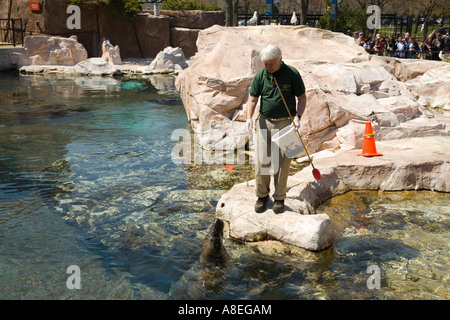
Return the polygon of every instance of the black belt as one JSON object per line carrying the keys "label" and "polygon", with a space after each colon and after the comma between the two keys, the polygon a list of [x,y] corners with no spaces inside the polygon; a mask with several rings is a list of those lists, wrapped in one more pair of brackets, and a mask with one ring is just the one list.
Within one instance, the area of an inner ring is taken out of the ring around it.
{"label": "black belt", "polygon": [[290,120],[290,117],[277,118],[273,118],[265,117],[264,115],[264,118],[272,122],[277,122],[281,121]]}

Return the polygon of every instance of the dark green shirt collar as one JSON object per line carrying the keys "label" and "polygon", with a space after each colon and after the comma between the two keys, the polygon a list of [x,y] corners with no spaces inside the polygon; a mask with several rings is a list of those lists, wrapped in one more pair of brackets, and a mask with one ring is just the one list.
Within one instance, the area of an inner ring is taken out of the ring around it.
{"label": "dark green shirt collar", "polygon": [[273,73],[269,73],[264,67],[264,76],[269,78],[271,81],[273,76],[274,77],[278,78],[280,74],[281,73],[282,73],[284,68],[286,68],[285,62],[281,61],[281,65],[279,70]]}

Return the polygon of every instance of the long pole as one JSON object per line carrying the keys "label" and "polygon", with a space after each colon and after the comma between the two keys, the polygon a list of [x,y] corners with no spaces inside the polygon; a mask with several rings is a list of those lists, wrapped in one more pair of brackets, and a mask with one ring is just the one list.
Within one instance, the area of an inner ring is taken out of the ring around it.
{"label": "long pole", "polygon": [[[294,119],[291,114],[288,107],[280,88],[277,81],[275,77],[273,77],[274,80],[281,97],[288,113],[295,130],[302,144],[310,162],[313,168],[313,174],[315,176],[316,180],[320,180],[320,173],[314,166],[311,158],[303,141],[298,130],[299,130],[294,121]],[[314,174],[314,172],[317,172],[317,177],[316,179],[316,174]]]}

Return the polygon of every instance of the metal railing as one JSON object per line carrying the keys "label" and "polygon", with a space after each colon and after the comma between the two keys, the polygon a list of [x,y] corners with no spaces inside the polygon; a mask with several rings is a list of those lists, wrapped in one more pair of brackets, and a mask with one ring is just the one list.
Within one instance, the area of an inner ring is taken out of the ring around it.
{"label": "metal railing", "polygon": [[20,44],[23,45],[24,41],[24,33],[23,26],[21,18],[17,19],[10,18],[12,19],[0,19],[0,45],[10,45],[15,46]]}
{"label": "metal railing", "polygon": [[[280,14],[269,15],[263,14],[258,14],[258,19],[256,24],[259,25],[274,23],[284,25],[290,25],[290,21],[293,13],[282,13]],[[320,19],[324,14],[307,14],[306,19],[306,24],[309,26],[315,26]],[[249,20],[253,17],[253,13],[249,14],[243,13],[237,13],[237,19],[240,25],[247,25]],[[297,14],[298,21],[300,18]]]}

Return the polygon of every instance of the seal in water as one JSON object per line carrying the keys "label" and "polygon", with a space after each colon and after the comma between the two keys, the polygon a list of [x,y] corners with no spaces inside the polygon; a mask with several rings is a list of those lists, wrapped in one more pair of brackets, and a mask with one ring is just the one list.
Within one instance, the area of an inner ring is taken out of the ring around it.
{"label": "seal in water", "polygon": [[199,263],[201,267],[216,266],[222,266],[227,264],[229,260],[229,255],[223,244],[223,233],[224,223],[221,219],[215,218],[212,224],[209,232],[203,240],[202,251],[200,256]]}
{"label": "seal in water", "polygon": [[223,294],[224,283],[226,283],[229,275],[227,269],[223,267],[228,265],[229,257],[228,253],[223,244],[223,234],[224,222],[216,218],[213,222],[208,233],[203,241],[201,254],[198,262],[182,275],[180,279],[170,287],[169,295],[174,299],[180,300],[191,299],[197,300],[206,298],[211,299],[219,297]]}

